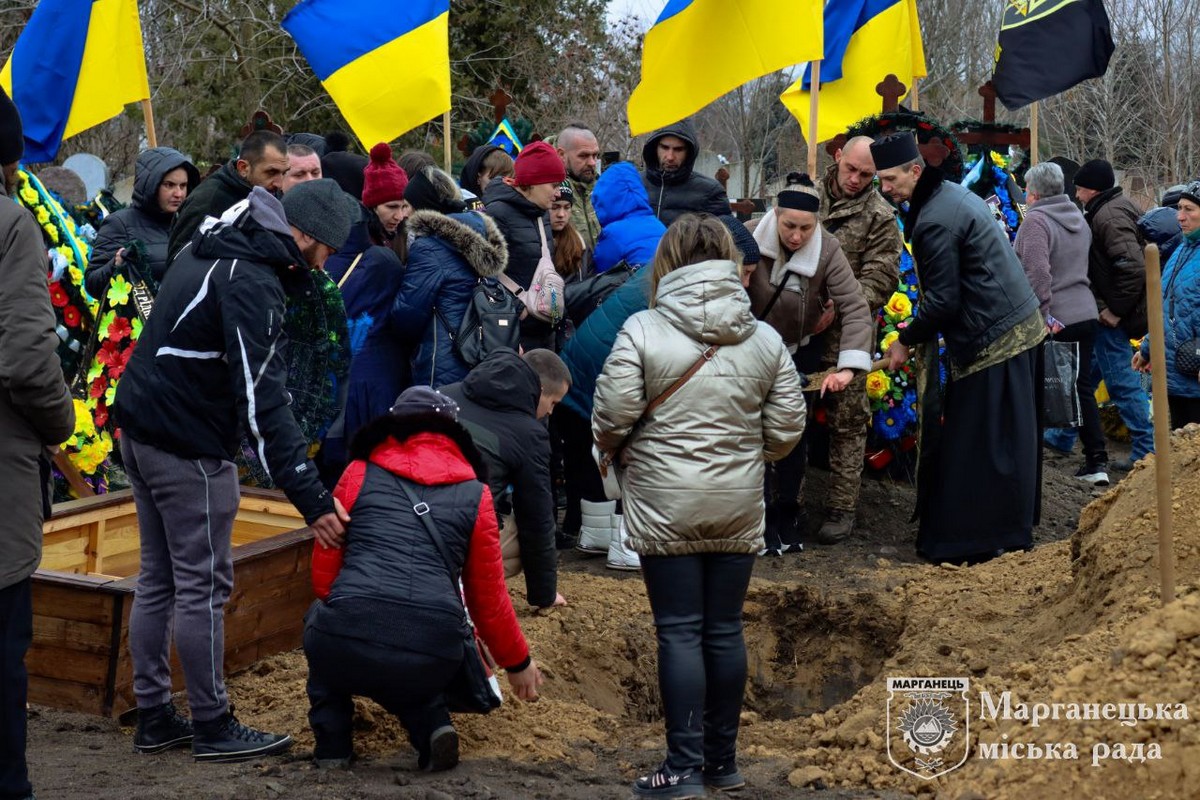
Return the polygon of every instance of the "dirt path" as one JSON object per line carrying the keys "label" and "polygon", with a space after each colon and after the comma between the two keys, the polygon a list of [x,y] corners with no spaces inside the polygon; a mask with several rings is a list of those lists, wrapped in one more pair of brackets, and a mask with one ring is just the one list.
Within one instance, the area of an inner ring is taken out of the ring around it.
{"label": "dirt path", "polygon": [[[1149,472],[1139,469],[1121,489],[1103,494],[1073,480],[1077,459],[1047,458],[1043,513],[1033,553],[1012,555],[971,570],[949,570],[916,562],[911,487],[874,479],[865,484],[858,534],[852,543],[758,563],[745,611],[751,668],[739,761],[750,783],[742,798],[901,798],[947,786],[906,777],[887,762],[881,738],[885,733],[883,679],[890,675],[969,675],[982,682],[1000,678],[1034,684],[1040,658],[1064,673],[1087,658],[1101,659],[1126,623],[1137,598],[1083,607],[1071,568],[1084,542],[1069,543],[1084,504],[1104,494],[1087,524],[1105,532],[1103,510],[1123,502],[1153,505]],[[628,782],[661,760],[662,742],[653,632],[640,578],[603,569],[603,559],[589,559],[564,552],[560,585],[571,606],[538,616],[526,609],[519,578],[511,586],[523,627],[548,677],[542,702],[525,706],[511,700],[491,716],[459,718],[465,762],[448,776],[413,773],[413,758],[397,723],[370,703],[360,703],[355,746],[363,757],[349,773],[318,773],[308,763],[312,743],[305,719],[304,662],[300,653],[280,655],[231,680],[231,694],[246,722],[295,734],[298,744],[287,758],[244,765],[196,767],[183,751],[145,758],[131,752],[130,730],[106,720],[36,708],[31,721],[30,759],[35,785],[42,798],[429,798],[628,798]],[[1106,583],[1127,582],[1129,592],[1142,592],[1142,580],[1112,566],[1119,553],[1103,551],[1093,564]],[[963,771],[992,798],[1005,783],[972,762]],[[814,469],[809,491],[821,498],[824,473]],[[1067,619],[1073,619],[1074,648],[1064,646]]]}

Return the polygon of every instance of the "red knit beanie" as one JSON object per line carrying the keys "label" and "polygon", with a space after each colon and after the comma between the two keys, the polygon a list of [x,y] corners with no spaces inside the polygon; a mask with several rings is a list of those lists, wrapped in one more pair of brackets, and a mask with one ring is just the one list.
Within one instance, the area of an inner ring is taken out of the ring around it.
{"label": "red knit beanie", "polygon": [[516,185],[525,186],[554,183],[561,183],[566,177],[565,168],[555,149],[544,141],[536,141],[526,146],[519,154],[515,162],[515,170],[513,181]]}
{"label": "red knit beanie", "polygon": [[394,162],[392,150],[387,143],[382,142],[375,145],[370,152],[370,160],[363,170],[364,181],[362,196],[362,204],[370,209],[384,203],[402,200],[409,179],[405,171]]}

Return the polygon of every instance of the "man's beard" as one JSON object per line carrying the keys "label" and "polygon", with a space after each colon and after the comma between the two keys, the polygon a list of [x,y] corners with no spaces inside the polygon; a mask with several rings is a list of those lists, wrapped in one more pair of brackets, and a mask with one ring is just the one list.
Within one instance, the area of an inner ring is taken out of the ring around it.
{"label": "man's beard", "polygon": [[308,267],[314,270],[321,269],[323,265],[315,262],[320,252],[321,244],[315,241],[310,244],[300,251]]}
{"label": "man's beard", "polygon": [[578,174],[572,170],[568,169],[568,175],[571,179],[580,183],[589,184],[596,182],[597,176],[595,170],[593,170],[591,175],[587,177]]}

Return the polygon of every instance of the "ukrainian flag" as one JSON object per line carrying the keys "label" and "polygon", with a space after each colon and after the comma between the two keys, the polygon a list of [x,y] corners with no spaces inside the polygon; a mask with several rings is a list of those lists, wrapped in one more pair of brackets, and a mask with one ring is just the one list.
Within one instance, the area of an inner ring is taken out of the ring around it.
{"label": "ukrainian flag", "polygon": [[645,34],[640,79],[627,105],[631,133],[636,136],[679,121],[746,82],[778,70],[822,57],[821,0],[669,0],[654,26]]}
{"label": "ukrainian flag", "polygon": [[286,15],[281,25],[292,37],[365,149],[381,141],[387,142],[451,109],[450,65],[448,31],[449,0],[406,0],[400,3],[383,0],[303,0]]}
{"label": "ukrainian flag", "polygon": [[40,0],[14,46],[10,59],[0,71],[0,82],[21,112],[25,141],[25,161],[30,163],[53,161],[63,140],[121,114],[125,105],[150,98],[144,50],[136,0]]}
{"label": "ukrainian flag", "polygon": [[[911,89],[914,79],[927,74],[915,0],[827,0],[824,22],[826,54],[821,64],[817,138],[818,143],[833,138],[864,118],[881,112],[881,99],[875,87],[890,73]],[[810,66],[805,69],[804,75],[783,93],[780,99],[799,122],[807,138],[809,129],[810,99]]]}

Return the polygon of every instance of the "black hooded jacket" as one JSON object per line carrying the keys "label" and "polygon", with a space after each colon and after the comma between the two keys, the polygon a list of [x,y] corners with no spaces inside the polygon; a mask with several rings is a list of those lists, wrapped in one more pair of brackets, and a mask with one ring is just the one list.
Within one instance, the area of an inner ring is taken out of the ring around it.
{"label": "black hooded jacket", "polygon": [[548,211],[540,208],[511,186],[498,179],[489,182],[483,197],[486,213],[494,219],[508,246],[508,260],[505,274],[523,288],[529,288],[541,256],[541,238],[538,231],[537,220],[541,219],[551,258],[554,252],[554,240]]}
{"label": "black hooded jacket", "polygon": [[541,391],[540,381],[535,371],[514,351],[503,349],[491,354],[471,371],[463,381],[439,389],[459,404],[459,421],[470,433],[486,464],[489,486],[498,505],[508,486],[512,486],[512,508],[515,518],[529,604],[539,607],[550,607],[556,598],[557,560],[555,541],[556,522],[550,475],[550,441],[546,425],[536,417]]}
{"label": "black hooded jacket", "polygon": [[[700,151],[697,134],[693,125],[688,119],[656,131],[643,147],[644,172],[643,181],[656,216],[667,226],[685,212],[704,212],[723,217],[730,214],[729,200],[725,191],[715,179],[696,174],[693,170]],[[688,144],[688,155],[680,169],[668,172],[660,170],[657,149],[660,140],[666,136],[675,136]]]}
{"label": "black hooded jacket", "polygon": [[185,244],[191,240],[207,216],[219,217],[226,210],[247,197],[253,187],[237,173],[236,159],[227,163],[196,187],[190,187],[189,195],[177,214],[171,227],[168,245],[168,259],[173,258]]}
{"label": "black hooded jacket", "polygon": [[206,457],[232,461],[243,431],[275,482],[310,523],[334,509],[331,494],[321,485],[316,468],[307,458],[308,444],[291,413],[284,348],[285,288],[297,290],[308,281],[306,262],[294,243],[280,203],[264,191],[256,190],[244,208],[230,209],[217,226],[192,241],[179,253],[161,286],[154,309],[119,384],[115,402],[116,419],[124,435],[187,459]]}
{"label": "black hooded jacket", "polygon": [[92,297],[100,299],[117,269],[114,260],[117,251],[136,240],[143,243],[153,280],[160,283],[168,265],[168,241],[173,215],[165,214],[158,202],[158,189],[167,173],[182,167],[187,173],[189,191],[197,188],[200,182],[199,172],[183,154],[171,148],[162,147],[145,150],[138,156],[131,205],[105,217],[99,228],[85,277],[85,288]]}
{"label": "black hooded jacket", "polygon": [[481,145],[475,149],[465,163],[460,174],[460,186],[464,189],[481,198],[483,191],[479,183],[479,174],[482,168],[483,161],[493,152],[502,149],[495,145]]}

